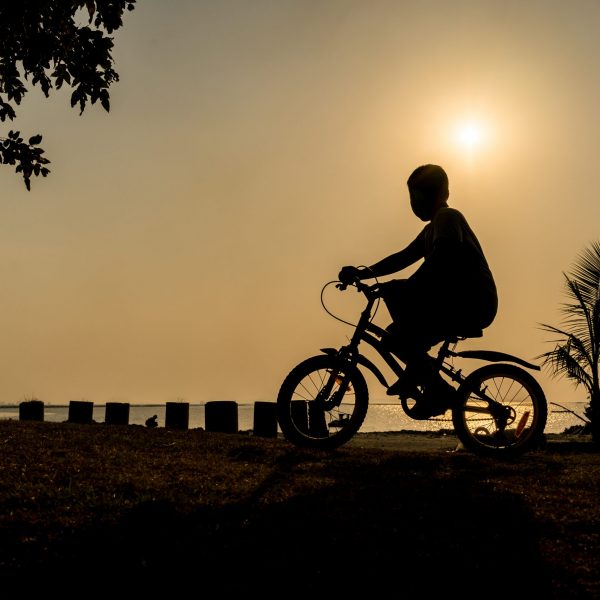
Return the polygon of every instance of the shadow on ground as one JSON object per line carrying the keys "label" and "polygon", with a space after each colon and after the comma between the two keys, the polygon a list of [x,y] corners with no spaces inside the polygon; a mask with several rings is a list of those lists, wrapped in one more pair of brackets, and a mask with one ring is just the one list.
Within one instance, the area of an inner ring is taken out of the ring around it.
{"label": "shadow on ground", "polygon": [[[93,581],[94,589],[111,588],[119,581],[118,589],[152,594],[162,590],[213,591],[228,597],[240,593],[267,596],[331,595],[342,596],[389,594],[413,598],[440,593],[483,598],[522,597],[553,598],[549,575],[540,557],[534,520],[519,496],[494,492],[480,471],[463,468],[440,478],[438,456],[389,455],[377,468],[342,461],[323,464],[316,458],[292,452],[281,458],[276,471],[244,505],[200,509],[184,515],[170,503],[150,501],[133,509],[120,522],[83,531],[65,541],[56,558],[45,563],[43,571],[55,582],[80,580]],[[275,502],[265,502],[292,473],[309,472],[314,467],[327,482]]]}

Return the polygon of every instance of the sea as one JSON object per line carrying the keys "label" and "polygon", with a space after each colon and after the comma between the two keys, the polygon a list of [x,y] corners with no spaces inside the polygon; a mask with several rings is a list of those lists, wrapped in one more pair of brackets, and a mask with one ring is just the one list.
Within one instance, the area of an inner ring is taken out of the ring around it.
{"label": "sea", "polygon": [[[398,403],[370,403],[367,416],[359,432],[436,431],[453,429],[451,419],[445,416],[421,421],[414,420],[407,416]],[[571,402],[566,406],[550,403],[547,423],[545,433],[562,433],[569,427],[585,425],[585,402]],[[159,428],[165,425],[166,404],[130,404],[129,417],[129,425],[144,425],[147,419],[156,415]],[[252,432],[254,425],[254,415],[255,403],[237,403],[238,429],[241,432]],[[44,404],[44,421],[53,422],[68,422],[69,404]],[[188,429],[205,428],[205,404],[190,404],[188,406]],[[9,419],[19,420],[19,404],[0,404],[0,420]],[[99,423],[105,422],[106,404],[93,404],[93,421]]]}

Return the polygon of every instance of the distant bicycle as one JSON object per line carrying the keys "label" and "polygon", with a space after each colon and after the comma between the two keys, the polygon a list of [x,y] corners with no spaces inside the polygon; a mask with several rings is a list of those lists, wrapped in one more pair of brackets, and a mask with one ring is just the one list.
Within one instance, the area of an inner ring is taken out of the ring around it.
{"label": "distant bicycle", "polygon": [[[378,284],[368,286],[357,279],[351,285],[364,294],[366,303],[349,343],[339,348],[322,348],[320,354],[308,358],[292,369],[281,385],[277,399],[278,421],[284,437],[297,446],[321,449],[333,449],[349,441],[360,429],[368,412],[369,392],[363,369],[368,369],[386,389],[389,385],[380,369],[358,350],[362,341],[372,346],[399,379],[406,367],[386,343],[392,334],[372,322],[379,297]],[[487,350],[455,351],[457,343],[468,338],[482,337],[483,331],[477,330],[444,339],[434,359],[440,373],[453,382],[456,392],[449,408],[455,433],[465,449],[480,455],[498,457],[516,456],[539,446],[542,441],[547,419],[547,401],[541,386],[526,369],[539,371],[540,367],[510,354]],[[410,418],[418,419],[412,411],[422,397],[423,389],[417,386],[410,397],[400,397],[401,407]],[[452,364],[456,358],[481,360],[490,362],[466,375]],[[348,285],[333,280],[324,286],[321,293],[331,284],[344,291]]]}

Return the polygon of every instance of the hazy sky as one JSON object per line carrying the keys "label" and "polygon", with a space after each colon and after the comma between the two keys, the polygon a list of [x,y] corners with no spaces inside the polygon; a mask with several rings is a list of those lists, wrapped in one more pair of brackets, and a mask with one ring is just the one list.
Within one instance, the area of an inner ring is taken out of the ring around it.
{"label": "hazy sky", "polygon": [[[25,99],[14,127],[29,135],[42,132],[52,172],[47,179],[36,178],[29,193],[11,167],[0,167],[1,364],[0,402],[12,403],[35,397],[52,404],[78,399],[138,403],[184,400],[193,403],[219,399],[274,400],[282,379],[296,363],[325,347],[343,344],[351,329],[331,318],[320,306],[320,290],[346,264],[370,264],[410,243],[424,225],[410,211],[405,180],[416,166],[429,162],[445,166],[450,178],[450,205],[462,211],[478,235],[498,282],[500,314],[482,339],[467,341],[462,347],[501,350],[530,360],[553,347],[538,323],[560,324],[560,304],[565,301],[563,277],[586,245],[600,237],[600,199],[597,187],[600,152],[600,3],[596,0],[424,0],[420,1],[344,0],[140,0],[115,38],[115,63],[121,80],[112,87],[110,114],[93,105],[82,115],[70,107],[68,89],[45,100],[37,87]],[[550,402],[586,401],[585,392],[543,373],[538,375]],[[359,314],[359,294],[330,288],[326,294],[329,309],[350,320]],[[390,401],[382,387],[374,382],[371,399]],[[473,127],[480,140],[465,139],[464,127]],[[385,325],[390,320],[382,307],[375,320]]]}

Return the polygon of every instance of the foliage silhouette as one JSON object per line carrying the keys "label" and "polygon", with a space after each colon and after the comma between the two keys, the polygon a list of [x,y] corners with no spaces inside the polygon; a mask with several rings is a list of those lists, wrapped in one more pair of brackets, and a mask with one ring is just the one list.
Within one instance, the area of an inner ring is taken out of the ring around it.
{"label": "foliage silhouette", "polygon": [[[114,41],[108,36],[121,27],[125,10],[133,11],[136,0],[21,0],[5,0],[0,5],[0,121],[14,120],[16,116],[15,106],[19,106],[29,87],[39,85],[47,99],[52,89],[59,89],[65,84],[72,88],[71,107],[78,106],[82,115],[88,103],[95,104],[98,100],[107,113],[110,108],[109,86],[120,79],[113,67],[112,50]],[[32,176],[47,176],[50,171],[46,165],[50,163],[40,145],[43,136],[38,134],[25,139],[20,132],[11,130],[6,137],[0,137],[0,163],[16,166],[15,171],[22,174],[26,186],[29,191]]]}
{"label": "foliage silhouette", "polygon": [[559,377],[563,376],[573,381],[576,387],[583,386],[588,394],[589,403],[584,412],[588,418],[594,445],[600,449],[600,391],[599,370],[600,348],[600,241],[595,241],[581,252],[570,275],[564,274],[568,301],[561,306],[564,317],[562,328],[546,324],[540,324],[543,330],[558,335],[552,342],[557,344],[554,349],[538,356],[554,376]]}

